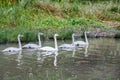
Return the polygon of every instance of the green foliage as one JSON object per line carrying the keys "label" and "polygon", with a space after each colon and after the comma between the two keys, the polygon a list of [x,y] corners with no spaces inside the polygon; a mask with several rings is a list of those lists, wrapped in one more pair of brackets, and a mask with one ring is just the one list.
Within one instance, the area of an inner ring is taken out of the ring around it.
{"label": "green foliage", "polygon": [[113,12],[120,12],[119,6],[115,6],[111,7],[110,11]]}
{"label": "green foliage", "polygon": [[119,30],[120,30],[120,26],[116,26],[118,27],[114,27],[114,29]]}
{"label": "green foliage", "polygon": [[22,1],[14,0],[17,2],[9,2],[8,0],[5,2],[6,1],[0,2],[5,4],[1,5],[3,4],[0,5],[0,17],[1,15],[0,22],[0,37],[1,35],[0,42],[2,42],[17,41],[16,36],[20,33],[24,34],[25,37],[21,40],[26,41],[33,41],[37,40],[36,37],[36,36],[39,31],[45,33],[45,37],[49,37],[47,38],[53,37],[54,32],[55,33],[59,33],[60,35],[59,39],[70,38],[71,38],[71,34],[74,32],[80,32],[80,30],[78,29],[82,28],[86,30],[90,30],[93,26],[101,27],[99,28],[104,29],[108,27],[108,25],[101,23],[101,20],[109,21],[110,20],[116,21],[120,21],[120,14],[119,3],[117,3],[111,0],[110,1],[94,0],[70,0],[62,1],[64,0],[51,0],[47,2],[45,0],[41,0],[40,2],[36,0],[20,0]]}
{"label": "green foliage", "polygon": [[25,32],[23,33],[24,37],[23,36],[23,41],[30,42],[36,41],[37,39],[37,37],[36,32],[35,32],[29,31],[31,32]]}
{"label": "green foliage", "polygon": [[0,38],[0,42],[7,42],[7,33],[5,31],[1,31],[0,29],[0,36],[3,36]]}

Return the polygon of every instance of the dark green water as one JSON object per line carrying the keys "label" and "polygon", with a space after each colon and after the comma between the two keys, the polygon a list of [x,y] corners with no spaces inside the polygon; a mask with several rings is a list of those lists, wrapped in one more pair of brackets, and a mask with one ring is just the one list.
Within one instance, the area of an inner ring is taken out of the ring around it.
{"label": "dark green water", "polygon": [[[0,53],[0,80],[120,80],[120,40],[110,39],[93,39],[89,40],[90,44],[89,44],[88,48],[85,49],[85,48],[73,51],[68,51],[70,52],[64,51],[60,51],[59,50],[58,55],[42,55],[40,52],[36,51],[28,51],[24,50],[21,52],[14,54],[11,55]],[[8,44],[6,45],[0,45],[0,50],[1,50],[9,46],[17,46],[17,44]],[[54,46],[53,43],[54,42],[48,42],[43,45],[49,45]],[[66,41],[66,43],[70,43],[72,41]],[[63,43],[59,41],[59,44]]]}

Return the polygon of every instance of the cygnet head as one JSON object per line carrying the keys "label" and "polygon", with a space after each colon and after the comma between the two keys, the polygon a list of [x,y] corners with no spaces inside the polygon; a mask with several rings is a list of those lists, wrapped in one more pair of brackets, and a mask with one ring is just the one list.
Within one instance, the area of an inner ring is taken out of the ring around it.
{"label": "cygnet head", "polygon": [[37,34],[42,35],[44,34],[40,32]]}
{"label": "cygnet head", "polygon": [[89,34],[91,32],[85,31],[85,33]]}
{"label": "cygnet head", "polygon": [[75,36],[75,33],[73,33],[72,36]]}
{"label": "cygnet head", "polygon": [[60,36],[57,34],[53,35],[56,36]]}
{"label": "cygnet head", "polygon": [[19,34],[18,33],[18,37],[23,37],[23,35]]}

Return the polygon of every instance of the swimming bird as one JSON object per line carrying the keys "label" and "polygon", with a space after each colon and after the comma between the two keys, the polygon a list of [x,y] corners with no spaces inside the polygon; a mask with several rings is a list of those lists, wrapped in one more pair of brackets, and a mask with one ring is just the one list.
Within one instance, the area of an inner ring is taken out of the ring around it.
{"label": "swimming bird", "polygon": [[20,37],[22,37],[24,36],[19,34],[17,38],[18,38],[18,40],[19,48],[14,47],[10,47],[3,50],[1,51],[4,52],[17,52],[21,50],[22,50],[21,41],[20,42]]}
{"label": "swimming bird", "polygon": [[49,52],[47,53],[51,52],[49,53],[54,52],[58,51],[57,41],[56,36],[57,38],[58,34],[54,34],[54,40],[55,48],[47,46],[39,48],[38,50],[40,50],[42,52]]}
{"label": "swimming bird", "polygon": [[29,43],[23,46],[22,48],[25,49],[36,49],[40,47],[41,47],[41,42],[40,35],[42,35],[44,34],[39,32],[38,35],[38,45],[33,43]]}
{"label": "swimming bird", "polygon": [[58,47],[62,50],[70,51],[74,49],[75,48],[74,41],[74,36],[75,34],[73,32],[72,37],[72,44],[63,44]]}
{"label": "swimming bird", "polygon": [[88,32],[84,32],[85,37],[85,41],[78,41],[74,42],[75,46],[80,47],[84,47],[89,45],[89,44],[86,33]]}

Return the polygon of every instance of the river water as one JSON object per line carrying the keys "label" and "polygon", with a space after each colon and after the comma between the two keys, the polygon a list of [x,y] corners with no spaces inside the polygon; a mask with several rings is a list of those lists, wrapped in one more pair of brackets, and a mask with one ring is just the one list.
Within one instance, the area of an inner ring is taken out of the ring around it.
{"label": "river water", "polygon": [[[11,54],[4,53],[0,52],[0,80],[120,80],[120,39],[90,39],[89,42],[90,43],[88,47],[71,51],[59,51],[58,53],[47,55],[42,54],[38,51],[35,51],[23,50],[17,53]],[[17,47],[17,44],[6,44],[4,45],[0,45],[0,50],[10,46],[14,46]],[[52,46],[54,46],[53,43],[54,45],[53,41],[49,41],[44,43],[43,46],[47,45]],[[59,45],[63,43],[65,43],[60,41],[59,40]],[[66,43],[70,43],[72,41],[66,41]]]}

